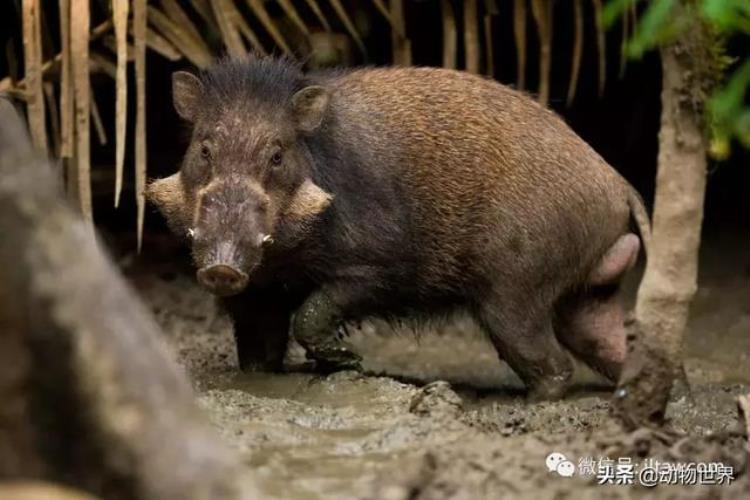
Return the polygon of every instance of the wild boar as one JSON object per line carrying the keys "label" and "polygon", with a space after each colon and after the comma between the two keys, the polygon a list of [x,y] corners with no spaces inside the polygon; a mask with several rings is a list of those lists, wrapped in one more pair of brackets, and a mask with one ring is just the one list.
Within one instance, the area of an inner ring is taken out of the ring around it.
{"label": "wild boar", "polygon": [[358,358],[339,344],[336,330],[345,322],[371,316],[396,317],[467,310],[536,398],[559,398],[568,386],[574,366],[566,350],[613,380],[618,376],[625,353],[623,314],[617,298],[618,283],[637,258],[642,243],[649,238],[649,221],[641,199],[630,185],[559,118],[527,96],[491,80],[456,71],[430,68],[373,68],[307,73],[287,59],[253,57],[220,62],[198,77],[183,71],[173,75],[173,97],[177,113],[192,125],[192,139],[179,174],[151,183],[147,193],[177,233],[191,237],[198,281],[221,297],[234,320],[239,359],[244,369],[279,369],[290,329],[322,371],[357,365]]}

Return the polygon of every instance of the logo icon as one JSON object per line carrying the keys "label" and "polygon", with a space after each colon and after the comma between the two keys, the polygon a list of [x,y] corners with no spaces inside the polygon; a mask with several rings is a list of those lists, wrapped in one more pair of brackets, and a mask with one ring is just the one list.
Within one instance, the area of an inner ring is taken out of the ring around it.
{"label": "logo icon", "polygon": [[562,453],[554,452],[548,455],[545,462],[549,472],[554,472],[563,477],[572,477],[575,473],[575,465],[567,459]]}

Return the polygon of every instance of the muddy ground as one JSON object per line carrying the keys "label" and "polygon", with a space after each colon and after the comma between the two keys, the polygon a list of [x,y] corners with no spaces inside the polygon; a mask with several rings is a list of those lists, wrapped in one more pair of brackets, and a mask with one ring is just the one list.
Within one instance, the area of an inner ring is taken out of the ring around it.
{"label": "muddy ground", "polygon": [[[750,498],[750,480],[741,475],[747,462],[747,443],[739,431],[745,425],[738,415],[736,395],[750,393],[750,254],[737,245],[725,246],[719,243],[715,252],[704,251],[701,266],[701,287],[695,301],[688,340],[687,373],[690,387],[677,387],[667,413],[676,432],[688,432],[694,437],[683,441],[641,432],[623,439],[609,414],[610,387],[593,373],[581,367],[573,393],[562,402],[530,404],[525,401],[519,380],[496,357],[491,346],[465,317],[424,331],[400,330],[373,321],[354,331],[347,342],[364,357],[367,375],[345,371],[325,377],[299,373],[278,375],[238,373],[228,319],[215,309],[212,299],[198,288],[186,268],[162,263],[128,266],[128,274],[156,314],[177,357],[193,381],[201,404],[222,436],[240,453],[268,498],[360,498],[383,499],[431,498]],[[576,465],[582,457],[630,457],[638,463],[645,454],[669,461],[721,461],[734,467],[738,479],[728,486],[665,486],[599,485],[596,476],[566,478],[547,470],[544,459],[550,452],[561,452]],[[291,347],[290,363],[305,355],[300,347]],[[625,300],[632,300],[633,284],[629,285]]]}

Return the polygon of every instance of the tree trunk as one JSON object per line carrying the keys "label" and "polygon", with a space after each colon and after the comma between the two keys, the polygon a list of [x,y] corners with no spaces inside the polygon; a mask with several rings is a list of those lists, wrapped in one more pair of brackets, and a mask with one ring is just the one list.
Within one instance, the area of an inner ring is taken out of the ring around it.
{"label": "tree trunk", "polygon": [[[675,378],[683,373],[682,359],[683,341],[691,301],[697,289],[698,256],[703,212],[707,165],[706,158],[707,143],[704,125],[704,105],[715,75],[711,74],[714,68],[710,49],[716,41],[708,29],[697,20],[676,42],[661,49],[663,79],[661,99],[662,107],[652,238],[648,251],[646,270],[638,292],[634,318],[628,325],[628,354],[616,394],[615,411],[627,428],[662,423],[670,391]],[[687,1],[677,8],[686,8]]]}
{"label": "tree trunk", "polygon": [[251,487],[237,458],[224,447],[195,406],[189,382],[165,352],[156,323],[96,244],[91,228],[63,202],[53,170],[33,152],[12,105],[0,99],[0,263],[0,375],[0,479],[42,479],[74,485],[104,498],[153,499],[243,498]]}

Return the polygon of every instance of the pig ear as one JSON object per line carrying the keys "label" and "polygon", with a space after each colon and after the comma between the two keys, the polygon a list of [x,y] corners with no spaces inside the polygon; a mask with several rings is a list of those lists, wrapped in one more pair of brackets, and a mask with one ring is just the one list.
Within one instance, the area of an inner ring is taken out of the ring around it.
{"label": "pig ear", "polygon": [[303,222],[313,218],[320,214],[329,206],[333,199],[333,196],[308,179],[298,188],[285,212],[285,217],[291,221]]}
{"label": "pig ear", "polygon": [[145,195],[149,202],[154,203],[165,218],[170,228],[175,232],[179,234],[185,234],[188,228],[190,222],[189,213],[185,199],[180,173],[179,172],[171,176],[153,181],[146,188]]}
{"label": "pig ear", "polygon": [[199,99],[203,91],[203,85],[199,79],[193,74],[183,71],[178,71],[173,74],[172,79],[173,101],[176,110],[180,117],[191,122],[194,119],[196,107]]}
{"label": "pig ear", "polygon": [[326,112],[330,98],[328,91],[324,87],[318,86],[309,86],[297,92],[292,98],[292,105],[294,117],[298,129],[303,132],[311,132],[318,128],[322,122]]}

